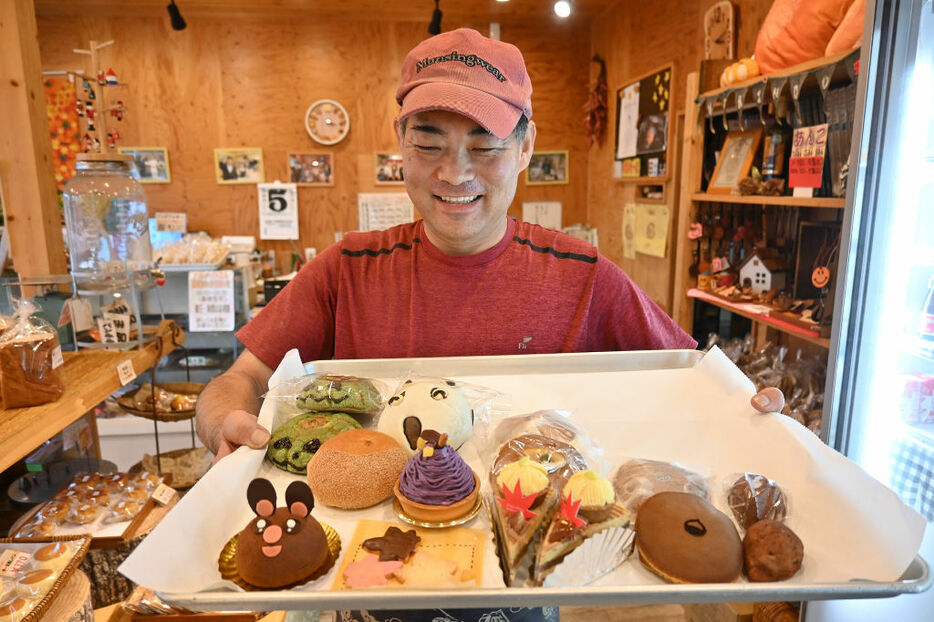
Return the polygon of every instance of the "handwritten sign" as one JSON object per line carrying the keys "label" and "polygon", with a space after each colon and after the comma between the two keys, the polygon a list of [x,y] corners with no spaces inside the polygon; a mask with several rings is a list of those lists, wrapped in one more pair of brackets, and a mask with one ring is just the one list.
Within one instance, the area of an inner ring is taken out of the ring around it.
{"label": "handwritten sign", "polygon": [[117,330],[113,321],[102,317],[97,319],[98,327],[100,335],[100,342],[106,344],[115,344],[119,342]]}
{"label": "handwritten sign", "polygon": [[156,230],[159,232],[178,232],[183,233],[187,232],[187,214],[183,212],[156,212],[155,216],[156,220]]}
{"label": "handwritten sign", "polygon": [[117,364],[116,368],[121,385],[125,387],[128,383],[133,381],[137,376],[133,364],[131,360],[124,360]]}
{"label": "handwritten sign", "polygon": [[794,130],[791,153],[789,163],[789,187],[796,188],[819,188],[822,184],[822,175],[826,149],[828,123],[814,126],[802,127]]}
{"label": "handwritten sign", "polygon": [[221,270],[219,271],[193,271],[188,273],[189,331],[194,332],[229,331],[234,329],[235,322],[233,270]]}

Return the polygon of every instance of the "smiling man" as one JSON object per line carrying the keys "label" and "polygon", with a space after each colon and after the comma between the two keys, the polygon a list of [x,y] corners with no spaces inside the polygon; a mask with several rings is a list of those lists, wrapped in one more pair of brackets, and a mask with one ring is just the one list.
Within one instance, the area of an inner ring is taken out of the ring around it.
{"label": "smiling man", "polygon": [[[230,369],[206,386],[197,404],[198,431],[205,444],[220,458],[239,446],[263,447],[270,436],[255,420],[270,375],[288,349],[298,348],[303,359],[421,357],[689,348],[697,345],[615,265],[584,241],[506,216],[522,171],[528,166],[536,136],[531,103],[532,87],[521,52],[513,45],[485,38],[474,30],[460,29],[424,40],[406,56],[396,97],[401,107],[396,126],[403,159],[404,183],[421,219],[380,232],[351,233],[316,257],[237,336],[247,348]],[[503,609],[491,612],[457,610],[396,613],[342,613],[342,619],[517,620],[556,618],[556,610]],[[760,410],[781,407],[766,400]]]}

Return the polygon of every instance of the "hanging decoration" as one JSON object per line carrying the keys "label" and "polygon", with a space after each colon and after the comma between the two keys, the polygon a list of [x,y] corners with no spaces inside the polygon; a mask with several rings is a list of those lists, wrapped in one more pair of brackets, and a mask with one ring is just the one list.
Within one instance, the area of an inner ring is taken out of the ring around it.
{"label": "hanging decoration", "polygon": [[602,143],[607,128],[607,92],[608,94],[606,62],[596,53],[591,61],[599,64],[600,68],[597,78],[591,86],[590,96],[584,107],[585,111],[585,122],[587,129],[589,147],[596,143]]}
{"label": "hanging decoration", "polygon": [[78,105],[81,101],[76,98],[74,86],[68,78],[49,78],[44,81],[46,108],[53,158],[53,167],[57,188],[61,191],[75,173],[75,157],[82,149],[79,126],[79,118],[84,112]]}

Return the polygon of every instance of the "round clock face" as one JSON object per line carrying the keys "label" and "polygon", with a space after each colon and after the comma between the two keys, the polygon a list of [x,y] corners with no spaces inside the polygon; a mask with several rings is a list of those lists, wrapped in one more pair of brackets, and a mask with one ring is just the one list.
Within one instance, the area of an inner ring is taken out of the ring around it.
{"label": "round clock face", "polygon": [[332,145],[341,141],[349,131],[350,123],[349,116],[343,106],[334,100],[320,100],[315,102],[308,108],[305,118],[305,127],[312,139],[321,144]]}

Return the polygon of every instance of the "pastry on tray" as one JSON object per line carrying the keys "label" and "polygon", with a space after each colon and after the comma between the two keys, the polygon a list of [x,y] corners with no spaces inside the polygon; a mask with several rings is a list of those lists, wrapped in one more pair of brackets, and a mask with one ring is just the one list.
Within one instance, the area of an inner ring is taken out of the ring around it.
{"label": "pastry on tray", "polygon": [[323,375],[314,379],[303,388],[296,397],[296,404],[299,408],[311,411],[334,411],[359,414],[378,414],[382,407],[382,398],[376,386],[368,379],[351,376],[337,375]]}
{"label": "pastry on tray", "polygon": [[631,554],[635,535],[632,528],[633,514],[617,502],[613,487],[608,480],[590,469],[573,474],[564,487],[559,509],[545,531],[537,552],[534,569],[534,581],[541,585],[548,576],[557,571],[556,583],[562,585],[584,585],[614,569]]}
{"label": "pastry on tray", "polygon": [[733,484],[727,494],[729,507],[737,521],[743,529],[748,529],[759,520],[768,519],[782,521],[787,513],[787,500],[783,490],[775,481],[761,474],[745,472]]}
{"label": "pastry on tray", "polygon": [[803,544],[799,537],[788,527],[779,521],[768,519],[762,519],[751,525],[748,529],[743,540],[744,562],[744,569],[749,580],[755,582],[778,581],[789,579],[800,570],[803,560]]}
{"label": "pastry on tray", "polygon": [[361,428],[360,424],[350,415],[340,412],[309,412],[291,418],[273,431],[267,447],[266,456],[272,464],[285,471],[300,474],[307,474],[307,464],[323,443],[340,433],[348,430]]}
{"label": "pastry on tray", "polygon": [[416,451],[418,439],[424,430],[433,430],[447,435],[449,444],[456,450],[469,439],[473,430],[473,411],[461,387],[453,380],[439,378],[428,380],[406,380],[396,394],[390,397],[380,416],[377,426],[378,430],[391,436],[407,449],[409,456]]}
{"label": "pastry on tray", "polygon": [[474,510],[477,504],[480,486],[478,477],[447,441],[447,436],[432,430],[425,430],[418,441],[419,449],[407,462],[394,489],[394,493],[405,515],[412,519],[429,523],[440,523],[453,521],[464,517]]}

